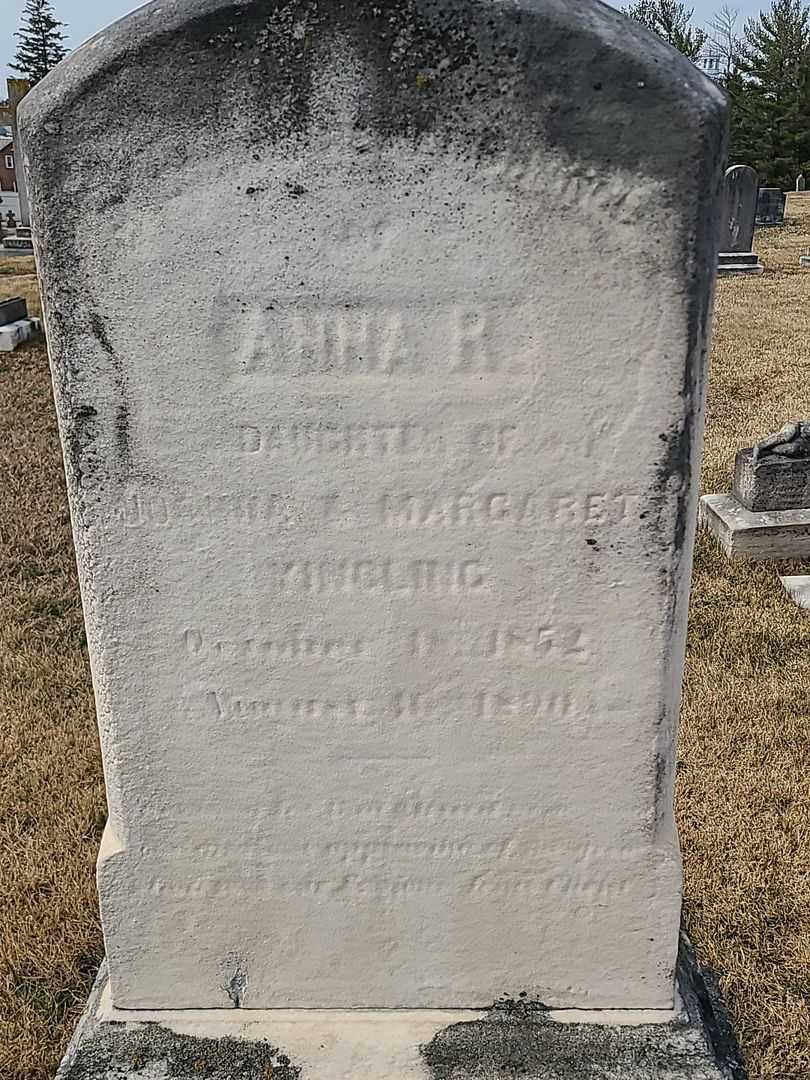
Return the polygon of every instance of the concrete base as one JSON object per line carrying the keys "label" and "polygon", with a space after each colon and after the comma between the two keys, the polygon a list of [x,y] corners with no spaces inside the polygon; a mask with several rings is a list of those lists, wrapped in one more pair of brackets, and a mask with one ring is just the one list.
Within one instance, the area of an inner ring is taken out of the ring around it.
{"label": "concrete base", "polygon": [[30,237],[18,236],[8,236],[3,239],[2,243],[2,247],[5,252],[13,251],[14,252],[24,252],[29,254],[33,254],[33,243]]}
{"label": "concrete base", "polygon": [[23,319],[0,326],[0,352],[11,352],[19,346],[39,336],[41,329],[41,321],[37,319]]}
{"label": "concrete base", "polygon": [[790,597],[800,608],[810,610],[810,576],[781,576],[780,580],[783,586]]}
{"label": "concrete base", "polygon": [[700,505],[700,523],[716,537],[730,558],[743,558],[756,561],[787,560],[810,558],[810,509],[754,512],[746,510],[732,495],[709,495],[702,497]]}
{"label": "concrete base", "polygon": [[719,253],[718,258],[718,277],[748,274],[763,274],[764,266],[760,263],[757,255],[753,253]]}
{"label": "concrete base", "polygon": [[539,1003],[506,997],[485,1011],[410,1011],[208,1010],[151,1013],[116,1010],[111,1003],[105,968],[100,974],[86,1012],[57,1075],[57,1080],[222,1080],[451,1080],[650,1080],[746,1080],[740,1056],[713,982],[700,973],[688,942],[684,939],[679,968],[680,1003],[676,1012],[549,1012]]}

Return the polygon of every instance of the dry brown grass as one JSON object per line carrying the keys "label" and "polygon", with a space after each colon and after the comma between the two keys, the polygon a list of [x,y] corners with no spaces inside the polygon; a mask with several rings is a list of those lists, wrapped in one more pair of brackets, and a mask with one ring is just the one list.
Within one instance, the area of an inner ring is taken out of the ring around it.
{"label": "dry brown grass", "polygon": [[[50,1080],[102,952],[93,883],[93,865],[105,811],[81,612],[46,355],[42,345],[0,354],[0,659],[0,1014],[0,1079],[5,1080]],[[31,311],[39,310],[32,260],[0,260],[0,296],[26,295]]]}
{"label": "dry brown grass", "polygon": [[[105,810],[83,633],[45,352],[39,345],[0,358],[1,473],[0,569],[5,581],[0,607],[0,762],[4,779],[0,800],[0,1080],[50,1080],[101,955],[92,869]],[[754,1080],[806,1080],[810,1075],[810,764],[807,651],[810,623],[782,594],[775,567],[730,564],[704,536],[697,551],[679,769],[678,810],[685,852],[688,925],[703,958],[720,973]],[[761,279],[720,282],[704,478],[706,489],[726,490],[736,448],[793,417],[810,416],[810,272],[798,270],[798,257],[810,243],[810,206],[804,219],[758,236],[756,245],[769,270]],[[0,260],[0,295],[37,295],[30,262]]]}
{"label": "dry brown grass", "polygon": [[[786,599],[777,574],[810,572],[810,567],[793,564],[731,564],[705,536],[698,538],[683,711],[677,807],[684,851],[688,924],[701,956],[720,973],[754,1080],[809,1080],[810,1069],[810,617]],[[799,269],[799,257],[810,246],[810,207],[789,206],[790,220],[784,229],[757,230],[756,247],[767,270],[758,280],[724,279],[718,285],[703,480],[706,491],[727,491],[736,450],[791,419],[810,416],[810,270]]]}

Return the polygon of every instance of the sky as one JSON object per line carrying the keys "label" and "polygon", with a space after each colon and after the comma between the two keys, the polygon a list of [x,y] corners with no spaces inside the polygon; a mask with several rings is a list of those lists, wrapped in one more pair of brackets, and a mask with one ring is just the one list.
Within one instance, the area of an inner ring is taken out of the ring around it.
{"label": "sky", "polygon": [[[56,16],[67,24],[68,46],[74,47],[94,34],[105,26],[142,5],[143,0],[51,0]],[[0,74],[5,88],[5,79],[13,73],[6,66],[15,53],[16,44],[13,34],[19,26],[24,0],[0,0]],[[763,7],[770,7],[770,0],[689,0],[695,11],[695,20],[701,22],[707,20],[725,2],[739,11],[742,18],[754,15]],[[620,7],[625,0],[617,0],[611,6]]]}

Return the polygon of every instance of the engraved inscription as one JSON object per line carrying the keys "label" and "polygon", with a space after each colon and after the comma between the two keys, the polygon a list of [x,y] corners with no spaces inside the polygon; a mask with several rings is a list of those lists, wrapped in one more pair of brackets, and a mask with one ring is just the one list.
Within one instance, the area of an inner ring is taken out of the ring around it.
{"label": "engraved inscription", "polygon": [[428,458],[433,461],[447,457],[450,451],[456,456],[468,456],[472,451],[501,460],[511,458],[519,446],[519,432],[516,425],[508,424],[493,425],[489,424],[463,425],[456,429],[438,430],[410,422],[390,423],[335,424],[301,422],[297,423],[281,423],[265,426],[245,423],[235,427],[231,441],[233,449],[242,454],[298,459],[325,458],[356,458],[385,461],[396,458],[417,460]]}
{"label": "engraved inscription", "polygon": [[477,560],[449,561],[430,559],[399,560],[391,558],[376,559],[340,560],[336,562],[303,560],[274,564],[275,583],[284,591],[313,595],[334,594],[387,594],[404,596],[422,594],[437,596],[482,592],[490,587],[490,570]]}
{"label": "engraved inscription", "polygon": [[303,633],[275,638],[255,637],[236,639],[225,639],[196,628],[188,628],[183,635],[183,642],[188,655],[202,660],[211,658],[220,659],[234,658],[252,661],[302,661],[343,660],[362,656],[371,650],[371,641],[360,638],[330,638],[315,634]]}
{"label": "engraved inscription", "polygon": [[636,515],[641,505],[641,496],[609,492],[589,493],[584,495],[531,492],[479,492],[467,491],[458,493],[414,494],[384,493],[378,502],[380,523],[389,527],[429,528],[469,525],[531,526],[547,524],[601,526],[615,525]]}
{"label": "engraved inscription", "polygon": [[[508,372],[513,374],[532,371],[533,357],[530,341],[521,349],[514,348],[514,327],[525,323],[514,304],[499,307],[492,312],[455,303],[440,308],[427,306],[402,308],[381,305],[371,308],[320,306],[303,307],[274,303],[252,311],[246,321],[247,328],[237,351],[237,370],[245,375],[270,374],[295,378],[314,375],[329,378],[344,378],[348,376],[385,377],[442,371],[455,376],[479,377],[485,373]],[[513,346],[511,350],[505,347],[505,330]]]}
{"label": "engraved inscription", "polygon": [[445,452],[444,434],[413,423],[327,424],[305,423],[275,424],[266,428],[245,424],[236,429],[234,442],[237,449],[244,454],[263,454],[301,458],[328,457],[358,457],[371,459],[406,458],[420,458],[424,456],[443,456]]}
{"label": "engraved inscription", "polygon": [[561,721],[575,715],[577,710],[575,699],[571,692],[551,690],[534,690],[511,694],[483,691],[476,693],[471,700],[466,701],[460,696],[450,700],[442,700],[440,696],[431,694],[404,692],[396,694],[394,698],[394,714],[397,719],[413,722],[447,719],[448,715],[475,715],[482,720],[499,720],[511,717],[518,717],[535,721]]}
{"label": "engraved inscription", "polygon": [[362,724],[374,724],[381,733],[386,723],[392,721],[429,727],[453,718],[463,718],[474,715],[483,720],[495,721],[517,716],[536,722],[545,721],[559,722],[574,716],[577,711],[575,697],[569,692],[546,691],[540,690],[509,694],[482,691],[471,696],[456,694],[396,692],[390,698],[374,701],[358,699],[330,700],[299,697],[259,698],[216,687],[206,693],[209,714],[218,720],[261,719],[283,724],[302,721],[343,722],[352,721]]}
{"label": "engraved inscription", "polygon": [[[562,493],[483,491],[420,494],[385,491],[377,496],[372,492],[360,492],[351,500],[344,493],[328,492],[304,498],[291,493],[253,494],[198,494],[184,493],[156,495],[146,489],[129,491],[110,512],[110,519],[128,528],[219,525],[236,527],[253,526],[279,530],[304,526],[319,521],[336,528],[366,527],[370,513],[383,528],[432,530],[466,526],[486,528],[607,528],[638,520],[644,504],[642,495],[620,492]],[[500,444],[508,457],[514,444],[508,438]],[[492,431],[492,439],[500,440],[502,436]],[[363,561],[354,564],[362,573]]]}
{"label": "engraved inscription", "polygon": [[354,699],[334,701],[320,699],[298,698],[260,699],[232,694],[226,690],[219,689],[208,692],[207,698],[216,718],[227,722],[249,719],[258,719],[280,724],[292,724],[304,722],[333,723],[337,724],[349,721],[363,722],[368,720],[368,703]]}
{"label": "engraved inscription", "polygon": [[408,643],[410,655],[417,657],[448,656],[472,659],[545,661],[571,660],[582,663],[588,660],[590,653],[588,640],[581,629],[572,627],[565,628],[547,624],[528,627],[507,626],[462,634],[420,629],[411,632]]}

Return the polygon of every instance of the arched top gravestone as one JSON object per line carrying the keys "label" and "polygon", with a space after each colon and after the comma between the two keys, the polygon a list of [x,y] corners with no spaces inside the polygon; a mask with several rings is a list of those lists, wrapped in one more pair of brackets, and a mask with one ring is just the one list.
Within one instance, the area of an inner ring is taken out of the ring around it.
{"label": "arched top gravestone", "polygon": [[595,2],[448,0],[162,0],[137,11],[84,46],[27,97],[20,114],[111,811],[100,858],[99,886],[114,1001],[120,1007],[481,1007],[508,990],[557,1007],[669,1009],[680,917],[680,863],[671,803],[725,121],[724,96],[688,61],[615,11]]}
{"label": "arched top gravestone", "polygon": [[753,240],[757,209],[758,183],[758,175],[751,166],[739,165],[728,168],[725,177],[722,208],[721,235],[719,249],[720,253],[750,253],[753,249]]}

